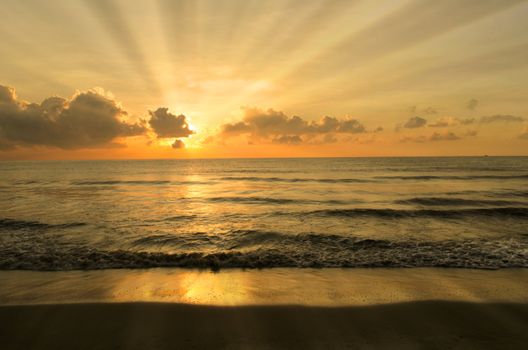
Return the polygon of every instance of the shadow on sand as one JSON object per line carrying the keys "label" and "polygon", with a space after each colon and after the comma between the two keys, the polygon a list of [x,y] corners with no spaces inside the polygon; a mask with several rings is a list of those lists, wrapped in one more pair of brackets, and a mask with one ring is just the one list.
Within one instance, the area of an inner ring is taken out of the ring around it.
{"label": "shadow on sand", "polygon": [[224,307],[153,303],[67,304],[0,307],[0,343],[2,349],[200,349],[232,348],[237,349],[313,349],[372,348],[393,349],[398,348],[525,349],[528,342],[528,304],[505,304],[433,301],[352,307],[258,306]]}

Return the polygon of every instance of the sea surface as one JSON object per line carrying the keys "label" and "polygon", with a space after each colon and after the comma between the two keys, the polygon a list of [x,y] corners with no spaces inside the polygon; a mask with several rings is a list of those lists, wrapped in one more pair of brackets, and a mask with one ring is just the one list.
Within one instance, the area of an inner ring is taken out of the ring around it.
{"label": "sea surface", "polygon": [[461,157],[457,158],[358,158],[280,159],[75,161],[32,161],[0,162],[0,270],[83,270],[117,268],[188,267],[219,269],[232,267],[253,268],[289,267],[446,267],[491,269],[528,266],[528,157]]}

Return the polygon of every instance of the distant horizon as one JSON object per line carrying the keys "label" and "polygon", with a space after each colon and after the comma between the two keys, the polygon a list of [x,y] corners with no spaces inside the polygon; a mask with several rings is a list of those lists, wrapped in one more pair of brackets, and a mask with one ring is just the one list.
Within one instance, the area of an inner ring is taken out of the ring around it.
{"label": "distant horizon", "polygon": [[256,160],[260,159],[264,160],[285,159],[367,159],[372,158],[381,159],[386,158],[390,159],[395,158],[527,158],[528,155],[458,155],[454,156],[448,155],[437,155],[433,156],[425,155],[408,156],[404,155],[405,156],[328,156],[312,157],[308,156],[302,157],[290,157],[286,156],[282,157],[230,157],[191,158],[115,158],[81,159],[0,159],[0,162],[19,162],[29,161],[42,162],[65,161],[135,161],[157,161],[161,160],[174,161],[201,160]]}

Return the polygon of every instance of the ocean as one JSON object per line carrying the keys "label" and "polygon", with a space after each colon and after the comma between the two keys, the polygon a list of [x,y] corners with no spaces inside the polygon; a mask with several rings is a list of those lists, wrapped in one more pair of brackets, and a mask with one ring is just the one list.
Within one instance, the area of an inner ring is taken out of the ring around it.
{"label": "ocean", "polygon": [[161,160],[71,161],[0,161],[0,270],[85,270],[123,268],[177,267],[216,269],[230,268],[317,267],[443,267],[490,269],[528,266],[528,157],[445,157],[439,158],[348,158]]}

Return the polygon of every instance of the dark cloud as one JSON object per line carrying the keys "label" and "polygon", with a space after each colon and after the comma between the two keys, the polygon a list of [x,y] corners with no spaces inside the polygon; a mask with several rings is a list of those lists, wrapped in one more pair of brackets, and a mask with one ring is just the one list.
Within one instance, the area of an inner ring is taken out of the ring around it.
{"label": "dark cloud", "polygon": [[479,103],[479,101],[478,100],[473,98],[468,101],[467,106],[466,104],[467,109],[474,110],[476,109]]}
{"label": "dark cloud", "polygon": [[290,144],[304,141],[302,136],[306,135],[309,139],[319,135],[336,134],[354,134],[365,133],[366,129],[362,123],[354,119],[340,119],[327,116],[318,121],[307,121],[298,116],[289,117],[282,112],[271,109],[266,111],[255,108],[249,108],[244,110],[244,116],[241,121],[222,125],[222,133],[224,137],[229,137],[244,134],[248,134],[254,139],[270,139],[276,143],[286,143]]}
{"label": "dark cloud", "polygon": [[401,138],[399,142],[409,142],[424,143],[430,141],[451,141],[460,140],[461,138],[454,133],[452,132],[448,132],[442,133],[434,132],[434,133],[428,136],[421,135],[417,136],[406,136]]}
{"label": "dark cloud", "polygon": [[427,120],[423,118],[416,116],[411,118],[402,126],[405,128],[419,128],[424,126],[427,124]]}
{"label": "dark cloud", "polygon": [[145,127],[139,124],[129,124],[120,119],[127,114],[116,102],[96,91],[89,91],[78,93],[68,100],[60,97],[51,97],[46,99],[40,104],[21,101],[17,99],[14,89],[0,85],[0,144],[0,148],[7,149],[19,146],[33,146],[37,145],[67,149],[92,148],[111,145],[116,138],[139,135],[145,132]]}
{"label": "dark cloud", "polygon": [[195,132],[190,130],[186,117],[182,114],[177,116],[168,112],[168,108],[158,108],[155,112],[149,111],[150,117],[149,124],[158,137],[158,138],[187,137]]}
{"label": "dark cloud", "polygon": [[172,143],[171,147],[175,149],[180,149],[185,148],[185,145],[183,141],[179,139],[177,139]]}
{"label": "dark cloud", "polygon": [[480,118],[480,123],[485,123],[504,122],[523,122],[527,119],[519,116],[507,115],[493,115],[491,116],[484,116]]}
{"label": "dark cloud", "polygon": [[283,135],[278,137],[277,137],[272,140],[273,143],[284,144],[299,144],[303,141],[301,137],[297,135]]}
{"label": "dark cloud", "polygon": [[452,132],[440,133],[435,132],[435,133],[432,134],[429,139],[432,141],[451,141],[458,140],[461,138]]}

